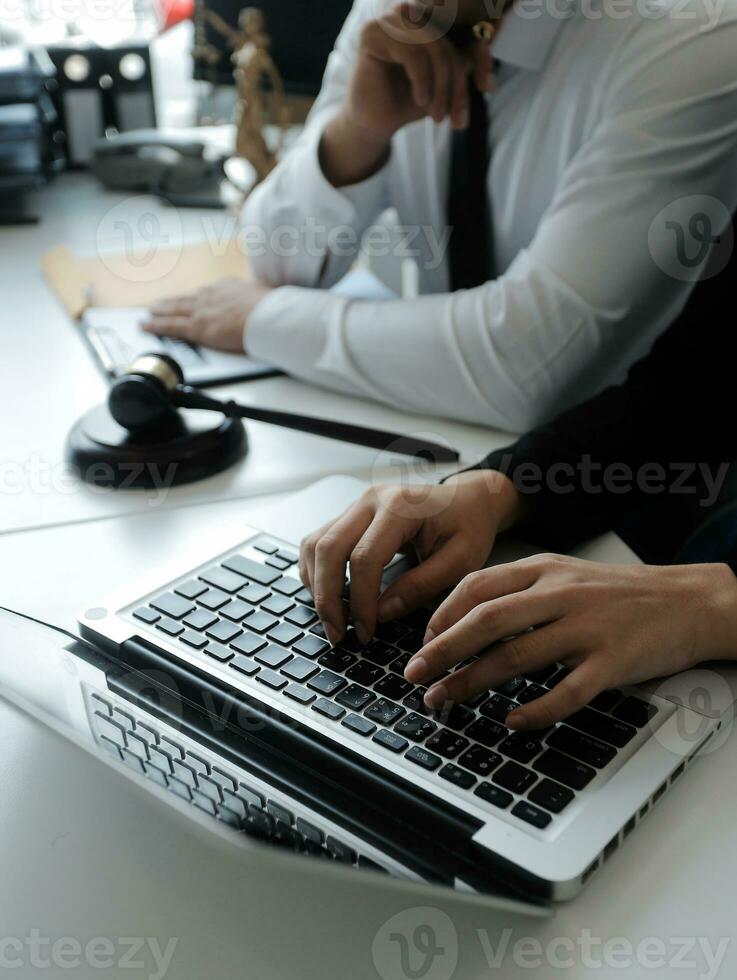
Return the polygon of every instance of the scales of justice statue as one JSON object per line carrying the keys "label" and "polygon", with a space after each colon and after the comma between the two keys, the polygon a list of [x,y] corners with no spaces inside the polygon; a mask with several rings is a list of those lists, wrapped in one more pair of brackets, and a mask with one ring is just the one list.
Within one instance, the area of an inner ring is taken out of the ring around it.
{"label": "scales of justice statue", "polygon": [[[243,9],[240,13],[237,27],[233,27],[200,0],[197,5],[194,56],[212,66],[221,58],[218,50],[206,41],[204,25],[209,24],[226,39],[233,52],[231,58],[237,94],[237,103],[235,112],[236,136],[236,155],[248,161],[256,172],[256,183],[260,183],[275,168],[283,143],[285,131],[289,124],[289,112],[283,80],[270,52],[271,40],[267,32],[265,16],[261,10],[251,7]],[[278,134],[276,146],[270,147],[264,135],[264,128],[268,118],[275,124]]]}

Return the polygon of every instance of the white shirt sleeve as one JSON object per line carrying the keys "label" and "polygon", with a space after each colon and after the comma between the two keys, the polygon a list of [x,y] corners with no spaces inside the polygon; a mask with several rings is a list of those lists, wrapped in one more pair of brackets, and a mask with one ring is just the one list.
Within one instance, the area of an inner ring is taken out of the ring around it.
{"label": "white shirt sleeve", "polygon": [[325,127],[344,102],[352,74],[360,31],[365,21],[377,16],[377,0],[357,0],[348,17],[329,59],[322,88],[298,142],[269,176],[249,197],[242,212],[243,236],[253,271],[259,279],[273,285],[331,286],[341,278],[354,262],[363,233],[388,205],[386,166],[360,184],[335,189],[326,178],[319,162],[319,147]]}
{"label": "white shirt sleeve", "polygon": [[476,289],[406,301],[371,302],[335,297],[323,291],[286,287],[275,291],[260,304],[249,319],[245,335],[248,352],[315,384],[370,397],[410,411],[440,415],[514,431],[524,431],[599,390],[612,376],[612,364],[622,373],[654,342],[653,324],[661,331],[683,308],[697,276],[684,277],[652,250],[650,232],[666,214],[688,227],[689,217],[704,210],[704,196],[717,201],[728,216],[737,203],[737,75],[734,70],[737,21],[726,18],[710,33],[698,22],[637,22],[602,72],[600,113],[588,139],[569,165],[528,249],[520,253],[503,276]]}

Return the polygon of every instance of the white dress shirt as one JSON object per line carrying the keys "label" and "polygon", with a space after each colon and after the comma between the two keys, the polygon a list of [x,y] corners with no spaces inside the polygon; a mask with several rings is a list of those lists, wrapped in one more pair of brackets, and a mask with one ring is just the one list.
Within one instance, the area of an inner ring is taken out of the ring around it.
{"label": "white dress shirt", "polygon": [[[439,242],[447,241],[446,201],[450,162],[451,126],[423,120],[396,133],[389,160],[377,174],[357,185],[336,190],[323,175],[317,154],[322,132],[345,98],[362,24],[391,5],[387,0],[357,0],[329,61],[323,88],[299,143],[248,201],[243,212],[255,275],[278,287],[256,307],[245,328],[247,352],[310,382],[405,408],[515,431],[526,430],[619,379],[681,311],[703,264],[698,215],[706,213],[716,234],[737,205],[737,0],[616,0],[526,0],[510,9],[491,47],[498,65],[496,89],[489,97],[492,157],[489,175],[497,278],[471,290],[449,293],[447,253],[439,260]],[[422,294],[419,298],[377,302],[334,296],[328,290],[356,260],[350,237],[363,234],[387,206],[395,207],[401,224],[413,230]],[[682,263],[673,222],[697,231],[687,244],[699,267]],[[324,235],[330,228],[341,232],[327,246]]]}

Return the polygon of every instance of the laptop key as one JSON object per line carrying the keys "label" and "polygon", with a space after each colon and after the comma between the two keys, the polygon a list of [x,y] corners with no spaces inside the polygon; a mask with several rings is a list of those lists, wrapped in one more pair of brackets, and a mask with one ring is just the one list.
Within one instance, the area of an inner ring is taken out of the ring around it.
{"label": "laptop key", "polygon": [[437,726],[426,718],[414,712],[410,712],[406,717],[401,720],[395,725],[394,730],[412,741],[420,742],[431,735],[436,731]]}
{"label": "laptop key", "polygon": [[551,689],[556,686],[570,674],[572,670],[561,665],[556,672],[546,681],[546,686]]}
{"label": "laptop key", "polygon": [[523,793],[528,789],[536,782],[537,778],[534,772],[512,761],[508,761],[493,774],[493,782],[512,792],[519,794]]}
{"label": "laptop key", "polygon": [[220,614],[230,620],[236,622],[240,622],[252,612],[251,606],[241,599],[236,598],[231,600],[219,610]]}
{"label": "laptop key", "polygon": [[407,695],[412,689],[412,684],[395,674],[388,674],[384,676],[375,684],[374,689],[376,693],[391,700],[398,701]]}
{"label": "laptop key", "polygon": [[477,781],[473,775],[457,766],[451,763],[447,763],[438,773],[440,777],[463,789],[470,789]]}
{"label": "laptop key", "polygon": [[267,641],[262,637],[246,633],[230,643],[231,647],[240,653],[250,656],[267,646]]}
{"label": "laptop key", "polygon": [[266,555],[272,555],[277,553],[278,549],[278,544],[267,538],[259,538],[257,541],[253,542],[253,547],[257,550]]}
{"label": "laptop key", "polygon": [[160,613],[159,613],[147,606],[143,606],[133,612],[134,617],[149,625],[156,623],[161,617]]}
{"label": "laptop key", "polygon": [[200,791],[195,789],[191,789],[192,803],[200,809],[212,816],[216,815],[216,805],[214,801]]}
{"label": "laptop key", "polygon": [[403,708],[384,698],[381,698],[365,710],[365,716],[383,726],[390,726],[396,722],[405,712]]}
{"label": "laptop key", "polygon": [[207,636],[222,643],[227,643],[231,642],[242,634],[243,630],[238,626],[225,620],[221,620],[206,631]]}
{"label": "laptop key", "polygon": [[323,623],[317,623],[310,629],[310,633],[322,639],[326,639],[326,632]]}
{"label": "laptop key", "polygon": [[330,650],[322,655],[318,661],[320,665],[330,670],[338,672],[343,672],[355,664],[357,659],[353,654],[336,649]]}
{"label": "laptop key", "polygon": [[246,583],[242,589],[238,592],[238,598],[252,605],[257,605],[266,600],[271,596],[271,592],[266,588],[255,583]]}
{"label": "laptop key", "polygon": [[293,645],[292,649],[296,652],[312,659],[324,652],[329,650],[330,646],[328,642],[312,635],[305,635]]}
{"label": "laptop key", "polygon": [[277,594],[271,594],[269,598],[264,601],[261,605],[262,609],[275,615],[281,616],[291,609],[294,605],[293,601],[285,596]]}
{"label": "laptop key", "polygon": [[379,640],[374,640],[364,649],[363,654],[366,659],[380,666],[385,667],[397,657],[397,651],[386,643]]}
{"label": "laptop key", "polygon": [[299,657],[295,657],[287,665],[282,668],[282,672],[291,679],[302,683],[306,681],[317,673],[319,669],[314,663],[306,659]]}
{"label": "laptop key", "polygon": [[284,695],[297,702],[303,705],[309,704],[315,700],[316,695],[297,683],[290,683],[284,690]]}
{"label": "laptop key", "polygon": [[156,628],[170,636],[177,636],[184,631],[184,626],[180,623],[167,617],[163,617],[156,625]]}
{"label": "laptop key", "polygon": [[529,793],[529,799],[534,803],[554,813],[559,813],[573,800],[575,795],[571,789],[544,777]]}
{"label": "laptop key", "polygon": [[223,567],[263,586],[270,586],[281,577],[279,571],[239,554],[225,559],[222,563]]}
{"label": "laptop key", "polygon": [[190,787],[194,787],[197,785],[197,781],[195,773],[193,769],[181,761],[175,760],[173,763],[174,776]]}
{"label": "laptop key", "polygon": [[589,704],[589,706],[604,713],[608,713],[621,700],[623,696],[621,691],[614,689],[601,691]]}
{"label": "laptop key", "polygon": [[196,609],[183,620],[184,625],[196,631],[204,631],[213,624],[217,622],[217,616],[213,613],[207,610],[201,609]]}
{"label": "laptop key", "polygon": [[552,749],[548,749],[533,764],[535,770],[575,790],[583,789],[596,775],[596,771],[589,766],[568,757]]}
{"label": "laptop key", "polygon": [[150,601],[150,605],[160,612],[173,619],[181,619],[196,608],[191,601],[173,593],[166,593]]}
{"label": "laptop key", "polygon": [[470,746],[468,739],[446,729],[441,729],[430,737],[426,743],[426,747],[439,754],[444,758],[449,759],[453,759]]}
{"label": "laptop key", "polygon": [[419,746],[413,746],[403,757],[429,771],[434,771],[442,765],[442,759],[436,755]]}
{"label": "laptop key", "polygon": [[396,621],[392,621],[379,624],[376,629],[376,636],[377,640],[397,645],[396,644],[410,632],[408,627]]}
{"label": "laptop key", "polygon": [[612,713],[614,717],[638,728],[643,728],[652,718],[657,712],[657,706],[631,696],[626,698],[614,709]]}
{"label": "laptop key", "polygon": [[576,731],[565,725],[561,725],[547,737],[547,745],[569,755],[578,760],[596,768],[603,768],[616,757],[616,749],[588,735]]}
{"label": "laptop key", "polygon": [[504,722],[508,714],[517,707],[516,703],[505,697],[500,694],[493,694],[479,709],[480,714],[497,722]]}
{"label": "laptop key", "polygon": [[233,652],[221,644],[216,642],[209,642],[204,651],[206,655],[222,663],[225,663],[233,658]]}
{"label": "laptop key", "polygon": [[474,794],[489,803],[501,809],[505,809],[512,803],[514,798],[512,794],[488,782],[485,782],[478,785],[474,790]]}
{"label": "laptop key", "polygon": [[152,764],[167,774],[171,774],[172,770],[172,761],[169,754],[153,746],[149,746],[149,755]]}
{"label": "laptop key", "polygon": [[510,698],[518,697],[519,693],[523,691],[527,687],[527,683],[524,678],[519,677],[515,677],[504,683],[494,686],[494,690],[498,693]]}
{"label": "laptop key", "polygon": [[517,732],[513,732],[498,745],[499,751],[510,758],[521,763],[528,763],[543,750],[539,740],[527,737],[521,733]]}
{"label": "laptop key", "polygon": [[303,587],[301,590],[294,594],[294,598],[298,601],[314,608],[314,599],[311,593],[307,588]]}
{"label": "laptop key", "polygon": [[286,623],[281,623],[273,629],[269,631],[268,638],[285,646],[290,646],[302,637],[302,631],[290,624]]}
{"label": "laptop key", "polygon": [[637,734],[637,729],[633,726],[587,707],[582,709],[566,719],[566,723],[570,726],[603,741],[620,748],[626,745]]}
{"label": "laptop key", "polygon": [[431,709],[425,704],[424,697],[427,687],[415,687],[403,700],[403,704],[412,711],[425,715],[430,715]]}
{"label": "laptop key", "polygon": [[392,672],[403,677],[406,667],[412,655],[408,653],[403,653],[390,663],[389,668]]}
{"label": "laptop key", "polygon": [[354,714],[349,714],[342,720],[341,724],[350,729],[357,732],[363,736],[367,736],[376,731],[377,725],[362,716]]}
{"label": "laptop key", "polygon": [[474,712],[463,704],[454,704],[448,708],[443,708],[432,716],[439,722],[447,727],[456,731],[461,731],[473,721],[475,720],[476,716]]}
{"label": "laptop key", "polygon": [[144,762],[143,765],[145,773],[148,777],[166,789],[167,783],[167,779],[165,774],[153,764],[149,762]]}
{"label": "laptop key", "polygon": [[461,755],[457,760],[460,765],[472,771],[480,776],[487,776],[502,762],[502,758],[498,753],[490,751],[478,745],[474,745]]}
{"label": "laptop key", "polygon": [[266,564],[280,571],[285,571],[289,568],[291,563],[282,559],[277,555],[266,557]]}
{"label": "laptop key", "polygon": [[348,679],[366,686],[372,685],[380,679],[384,675],[384,671],[378,666],[367,660],[360,660],[345,671],[345,675]]}
{"label": "laptop key", "polygon": [[310,689],[314,690],[323,695],[332,696],[345,687],[347,683],[343,678],[328,670],[323,670],[318,674],[309,680],[307,685]]}
{"label": "laptop key", "polygon": [[290,611],[286,613],[285,617],[286,621],[303,628],[310,626],[314,622],[317,617],[314,611],[303,605],[298,604]]}
{"label": "laptop key", "polygon": [[280,667],[292,659],[292,655],[288,651],[281,647],[274,645],[270,645],[254,655],[254,659],[258,662],[264,665],[275,669]]}
{"label": "laptop key", "polygon": [[515,816],[532,825],[539,829],[543,829],[548,826],[552,819],[551,815],[526,801],[523,800],[518,802],[511,812]]}
{"label": "laptop key", "polygon": [[291,565],[296,564],[299,559],[298,553],[290,549],[280,548],[276,553],[279,558]]}
{"label": "laptop key", "polygon": [[324,698],[319,698],[312,706],[312,710],[333,720],[338,720],[346,713],[345,709]]}
{"label": "laptop key", "polygon": [[375,734],[372,740],[395,753],[401,752],[409,746],[408,740],[400,736],[394,732],[382,729]]}
{"label": "laptop key", "polygon": [[493,747],[503,738],[507,736],[508,730],[501,725],[486,718],[479,718],[464,730],[464,735],[478,742],[487,747]]}
{"label": "laptop key", "polygon": [[278,624],[278,620],[269,614],[261,612],[255,612],[245,620],[245,626],[249,629],[261,634],[265,634]]}
{"label": "laptop key", "polygon": [[521,704],[527,704],[534,700],[547,694],[549,690],[535,683],[530,683],[526,688],[520,691],[517,695],[517,701]]}
{"label": "laptop key", "polygon": [[272,588],[277,592],[290,598],[296,596],[303,591],[303,586],[300,581],[289,576],[282,577],[277,575],[277,580],[273,582]]}
{"label": "laptop key", "polygon": [[222,590],[229,593],[235,593],[245,585],[244,577],[222,567],[216,566],[199,574],[199,578],[211,586]]}
{"label": "laptop key", "polygon": [[218,610],[230,601],[231,597],[226,593],[218,589],[211,588],[198,598],[198,602],[207,609],[214,611]]}
{"label": "laptop key", "polygon": [[185,630],[179,637],[179,641],[197,650],[200,650],[207,645],[207,638],[203,636],[199,633],[192,630]]}
{"label": "laptop key", "polygon": [[191,579],[174,587],[174,592],[187,599],[193,600],[197,598],[207,590],[207,586],[198,579]]}
{"label": "laptop key", "polygon": [[275,690],[280,690],[287,685],[288,682],[286,678],[267,668],[263,668],[256,676],[257,681]]}
{"label": "laptop key", "polygon": [[198,789],[206,796],[217,803],[221,803],[221,790],[217,783],[206,776],[200,775],[198,777]]}
{"label": "laptop key", "polygon": [[354,711],[360,711],[375,699],[375,695],[370,691],[357,684],[350,684],[347,688],[337,695],[335,699],[337,703]]}
{"label": "laptop key", "polygon": [[171,776],[167,778],[168,788],[172,793],[189,802],[191,799],[191,795],[190,788],[180,780]]}

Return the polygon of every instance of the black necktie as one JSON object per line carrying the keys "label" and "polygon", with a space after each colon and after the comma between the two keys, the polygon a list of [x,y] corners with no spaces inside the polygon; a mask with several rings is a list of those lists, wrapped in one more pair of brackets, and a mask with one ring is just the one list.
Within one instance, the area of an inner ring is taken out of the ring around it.
{"label": "black necktie", "polygon": [[450,281],[452,290],[473,288],[486,282],[492,275],[492,248],[491,215],[488,188],[488,173],[490,160],[488,111],[485,98],[469,78],[470,113],[468,129],[453,132],[450,179],[447,212],[451,234],[449,244]]}

